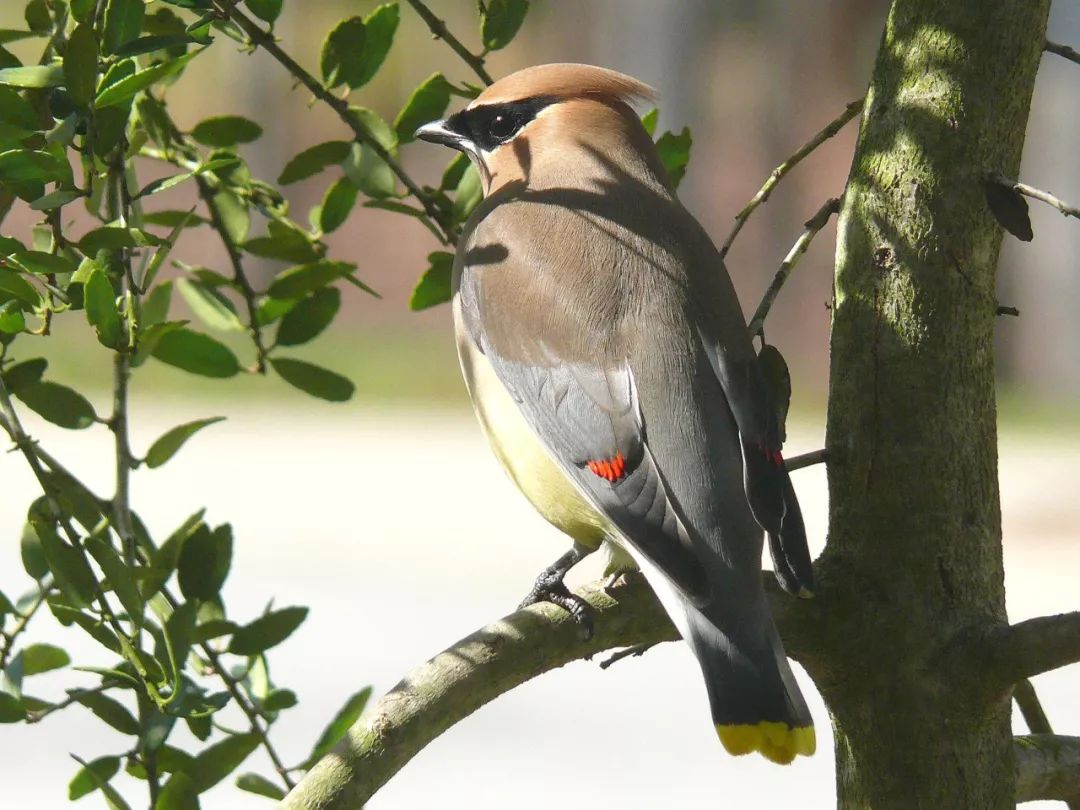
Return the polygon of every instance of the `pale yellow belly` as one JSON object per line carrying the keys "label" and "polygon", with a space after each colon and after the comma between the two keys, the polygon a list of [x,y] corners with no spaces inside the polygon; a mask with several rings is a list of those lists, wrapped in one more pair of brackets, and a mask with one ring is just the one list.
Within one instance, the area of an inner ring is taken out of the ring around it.
{"label": "pale yellow belly", "polygon": [[[457,341],[462,370],[481,426],[500,464],[521,491],[544,518],[583,546],[592,549],[599,547],[604,540],[616,535],[610,522],[589,503],[553,461],[496,375],[486,357],[476,349],[467,335],[458,330]],[[455,324],[459,323],[457,305],[455,300]]]}

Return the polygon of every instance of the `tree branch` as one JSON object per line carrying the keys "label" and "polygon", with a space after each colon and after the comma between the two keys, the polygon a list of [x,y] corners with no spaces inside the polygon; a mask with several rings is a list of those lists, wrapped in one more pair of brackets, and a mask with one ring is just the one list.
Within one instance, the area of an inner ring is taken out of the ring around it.
{"label": "tree branch", "polygon": [[1075,663],[1080,662],[1080,612],[1071,612],[1027,620],[1001,629],[990,635],[990,666],[999,676],[1001,683],[1010,685],[1035,675]]}
{"label": "tree branch", "polygon": [[[320,760],[281,805],[296,810],[342,810],[360,807],[416,754],[446,730],[498,696],[543,673],[612,648],[650,645],[677,638],[677,633],[641,574],[630,574],[606,591],[598,581],[576,591],[588,601],[595,615],[595,635],[582,643],[577,625],[565,611],[547,603],[530,606],[473,633],[412,671],[374,705],[330,754]],[[779,592],[771,572],[763,572],[773,613],[790,652],[803,653],[809,641],[803,637],[815,621],[811,604]],[[804,613],[809,624],[800,621]]]}
{"label": "tree branch", "polygon": [[798,455],[785,460],[785,468],[789,472],[827,462],[828,460],[828,452],[825,448]]}
{"label": "tree branch", "polygon": [[1080,738],[1047,734],[1033,734],[1014,738],[1014,758],[1016,778],[1016,791],[1015,798],[1017,803],[1039,800],[1055,800],[1067,802],[1071,806],[1080,801]]}
{"label": "tree branch", "polygon": [[1074,62],[1080,64],[1080,53],[1071,47],[1046,40],[1044,50]]}
{"label": "tree branch", "polygon": [[488,85],[493,84],[493,79],[487,71],[483,57],[474,54],[459,41],[449,30],[444,21],[440,19],[423,3],[418,0],[405,0],[424,21],[435,38],[441,39],[462,58],[483,82]]}
{"label": "tree branch", "polygon": [[813,239],[835,213],[840,211],[841,198],[831,198],[804,224],[805,230],[792,247],[782,262],[772,282],[766,291],[748,326],[751,336],[763,335],[764,322],[778,294],[794,268],[805,253]]}
{"label": "tree branch", "polygon": [[400,164],[378,141],[362,122],[353,113],[346,99],[337,97],[302,67],[278,45],[272,33],[263,29],[235,7],[236,0],[213,0],[216,10],[240,27],[255,45],[262,48],[276,60],[317,98],[327,104],[353,132],[356,139],[366,145],[386,164],[423,208],[427,217],[438,230],[447,244],[457,244],[457,233],[446,222],[442,213],[428,194],[408,175]]}
{"label": "tree branch", "polygon": [[846,105],[845,110],[786,160],[774,169],[763,185],[751,200],[735,217],[735,225],[720,249],[722,259],[726,256],[734,240],[754,210],[766,201],[774,188],[787,173],[824,142],[835,135],[864,108],[864,99],[857,99]]}
{"label": "tree branch", "polygon": [[1022,195],[1041,201],[1055,208],[1065,216],[1080,218],[1080,208],[1067,203],[1047,192],[1031,186],[1015,181],[998,174],[992,174],[988,179],[994,183],[1000,185]]}

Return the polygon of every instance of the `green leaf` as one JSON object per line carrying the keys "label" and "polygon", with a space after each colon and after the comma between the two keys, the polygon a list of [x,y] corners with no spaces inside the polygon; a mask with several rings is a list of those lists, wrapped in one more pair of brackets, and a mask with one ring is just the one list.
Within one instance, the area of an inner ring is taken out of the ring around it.
{"label": "green leaf", "polygon": [[48,65],[17,67],[11,67],[0,69],[0,85],[32,89],[57,87],[64,84],[64,74],[62,65],[58,63]]}
{"label": "green leaf", "polygon": [[152,598],[169,578],[178,565],[182,549],[187,540],[197,532],[209,530],[202,521],[204,510],[200,510],[186,519],[154,553],[153,561],[141,583],[141,593],[146,600]]}
{"label": "green leaf", "polygon": [[34,521],[34,528],[41,541],[46,559],[59,587],[68,601],[78,607],[85,607],[93,601],[96,588],[96,579],[81,549],[73,547],[61,539],[53,526],[43,521]]}
{"label": "green leaf", "polygon": [[242,790],[272,799],[281,800],[285,798],[285,791],[269,780],[255,773],[249,773],[241,774],[236,780],[236,786]]}
{"label": "green leaf", "polygon": [[350,149],[350,143],[346,141],[328,141],[308,148],[299,153],[286,164],[278,179],[278,184],[285,185],[313,176],[329,166],[340,164],[348,157]]}
{"label": "green leaf", "polygon": [[684,127],[680,133],[666,132],[656,142],[657,151],[669,175],[673,187],[677,188],[685,174],[690,155],[692,140],[689,128]]}
{"label": "green leaf", "polygon": [[177,771],[170,776],[162,789],[154,806],[153,810],[199,810],[198,791],[191,777],[183,771]]}
{"label": "green leaf", "polygon": [[318,222],[320,230],[324,233],[329,233],[335,230],[345,222],[356,202],[358,189],[348,178],[340,178],[329,187],[322,201]]}
{"label": "green leaf", "polygon": [[71,273],[77,269],[74,262],[64,256],[56,255],[42,251],[20,250],[9,257],[20,266],[24,271],[41,275]]}
{"label": "green leaf", "polygon": [[310,767],[332,750],[352,726],[358,720],[370,697],[372,690],[369,686],[352,695],[345,703],[319,737],[305,765]]}
{"label": "green leaf", "polygon": [[47,368],[48,362],[43,358],[35,358],[13,364],[3,371],[3,380],[10,393],[14,393],[22,386],[38,382]]}
{"label": "green leaf", "polygon": [[269,612],[250,623],[239,628],[234,632],[229,647],[229,652],[237,655],[248,656],[256,655],[281,643],[296,630],[308,615],[308,607],[288,607]]}
{"label": "green leaf", "polygon": [[225,778],[241,764],[259,746],[259,738],[256,734],[232,735],[201,752],[196,758],[190,769],[189,774],[198,793],[204,792]]}
{"label": "green leaf", "polygon": [[48,574],[49,568],[42,544],[38,535],[32,524],[28,522],[24,526],[20,541],[20,554],[24,569],[34,580],[41,580]]}
{"label": "green leaf", "polygon": [[195,213],[193,209],[188,211],[167,209],[159,211],[145,212],[143,216],[143,224],[174,228],[181,226],[185,228],[191,228],[209,224],[207,219]]}
{"label": "green leaf", "polygon": [[310,363],[290,358],[271,358],[271,364],[275,371],[287,382],[297,388],[315,397],[334,402],[341,402],[349,400],[356,389],[351,381],[340,375]]}
{"label": "green leaf", "polygon": [[365,34],[364,47],[358,58],[358,65],[350,83],[350,88],[355,89],[365,84],[373,78],[383,63],[393,42],[400,18],[399,8],[396,3],[387,3],[376,8],[364,18]]}
{"label": "green leaf", "polygon": [[120,317],[116,304],[116,294],[111,282],[101,269],[95,266],[84,284],[84,303],[87,320],[95,329],[99,342],[110,348],[119,348],[122,334]]}
{"label": "green leaf", "polygon": [[481,179],[476,167],[470,164],[464,173],[456,189],[454,198],[452,212],[456,222],[464,222],[483,198]]}
{"label": "green leaf", "polygon": [[157,82],[182,70],[190,60],[201,53],[202,48],[170,61],[155,64],[118,81],[100,91],[95,101],[95,107],[99,109],[119,105],[134,97],[138,93]]}
{"label": "green leaf", "polygon": [[70,0],[69,5],[71,12],[75,19],[81,22],[85,22],[90,16],[91,12],[96,9],[96,0]]}
{"label": "green leaf", "polygon": [[49,152],[23,149],[0,152],[0,183],[8,182],[21,183],[38,181],[43,182],[60,182],[71,171],[66,161]]}
{"label": "green leaf", "polygon": [[97,82],[97,69],[98,47],[96,35],[92,23],[82,23],[76,27],[68,39],[64,52],[63,67],[66,87],[69,95],[74,102],[81,107],[86,105],[93,97]]}
{"label": "green leaf", "polygon": [[277,299],[289,299],[298,298],[323,287],[353,272],[357,267],[352,263],[323,260],[291,267],[279,274],[271,284],[268,291],[270,296]]}
{"label": "green leaf", "polygon": [[271,221],[268,227],[268,235],[248,240],[243,246],[246,251],[254,255],[283,261],[298,262],[314,261],[319,258],[319,253],[308,234],[298,228],[288,226],[276,221]]}
{"label": "green leaf", "polygon": [[30,30],[41,35],[47,34],[50,30],[52,26],[52,16],[50,13],[50,7],[45,0],[29,0],[26,5],[24,11],[24,17]]}
{"label": "green leaf", "polygon": [[40,128],[40,122],[33,106],[16,91],[8,87],[0,87],[0,121],[20,128],[32,131]]}
{"label": "green leaf", "polygon": [[343,165],[345,173],[349,180],[370,197],[379,198],[393,196],[396,191],[396,179],[389,165],[367,144],[353,143],[348,158]]}
{"label": "green leaf", "polygon": [[55,209],[86,196],[83,192],[70,189],[60,188],[48,193],[33,201],[30,205],[31,210],[50,210]]}
{"label": "green leaf", "polygon": [[246,0],[246,5],[253,15],[268,23],[273,24],[280,14],[282,7],[282,0]]}
{"label": "green leaf", "polygon": [[75,700],[87,708],[101,720],[121,733],[128,735],[139,735],[139,724],[131,713],[124,705],[112,698],[100,692],[88,692],[79,695]]}
{"label": "green leaf", "polygon": [[79,799],[97,789],[99,783],[106,783],[119,771],[120,759],[115,756],[104,756],[93,760],[81,767],[69,784],[68,792],[70,801]]}
{"label": "green leaf", "polygon": [[68,429],[83,429],[92,425],[97,417],[91,404],[82,395],[67,387],[53,382],[41,381],[21,387],[15,395],[32,410],[49,422]]}
{"label": "green leaf", "polygon": [[178,328],[161,336],[153,350],[153,355],[156,359],[191,373],[213,378],[225,378],[235,376],[240,370],[240,365],[234,353],[226,346],[207,335],[184,328]]}
{"label": "green leaf", "polygon": [[311,340],[321,333],[330,323],[340,308],[341,296],[339,289],[328,287],[317,291],[311,296],[301,301],[283,316],[276,338],[277,345],[291,346],[303,344]]}
{"label": "green leaf", "polygon": [[197,317],[212,328],[228,331],[245,331],[245,327],[237,315],[233,304],[221,293],[200,283],[182,277],[176,282],[182,296]]}
{"label": "green leaf", "polygon": [[19,302],[13,300],[0,304],[0,332],[8,334],[16,334],[23,331],[26,326],[25,318]]}
{"label": "green leaf", "polygon": [[41,299],[35,288],[18,274],[10,270],[0,268],[0,300],[14,298],[18,300],[32,308],[41,305]]}
{"label": "green leaf", "polygon": [[488,0],[486,10],[481,19],[481,38],[485,49],[489,51],[500,50],[510,43],[520,28],[529,9],[529,0]]}
{"label": "green leaf", "polygon": [[441,179],[439,188],[443,190],[455,189],[460,183],[466,171],[471,164],[469,157],[463,153],[459,153],[453,158],[444,171]]}
{"label": "green leaf", "polygon": [[655,134],[655,130],[658,122],[659,111],[658,108],[654,107],[642,116],[641,120],[643,127],[650,136],[651,137]]}
{"label": "green leaf", "polygon": [[145,461],[149,468],[156,468],[161,466],[169,460],[193,435],[206,426],[222,421],[226,417],[215,417],[197,420],[172,428],[155,441],[148,450]]}
{"label": "green leaf", "polygon": [[213,196],[214,203],[217,208],[227,234],[234,243],[241,244],[246,240],[250,225],[250,216],[246,202],[237,196],[228,191],[221,191]]}
{"label": "green leaf", "polygon": [[34,643],[22,649],[24,675],[29,676],[46,672],[61,668],[70,664],[71,660],[66,651],[54,645],[43,643]]}
{"label": "green leaf", "polygon": [[173,284],[170,280],[154,287],[143,301],[141,307],[141,325],[145,327],[160,323],[166,320],[171,302],[171,296]]}
{"label": "green leaf", "polygon": [[115,226],[107,226],[94,229],[86,233],[78,242],[80,250],[89,256],[93,256],[100,250],[112,251],[142,247],[163,245],[164,240],[157,236],[140,228]]}
{"label": "green leaf", "polygon": [[411,310],[418,311],[450,301],[451,296],[451,279],[454,256],[448,252],[438,251],[428,255],[429,266],[419,280],[412,293],[409,304]]}
{"label": "green leaf", "polygon": [[[179,56],[184,52],[183,48],[189,44],[198,43],[206,44],[187,33],[176,33],[178,34],[144,36],[124,44],[115,51],[115,55],[119,57],[127,57],[141,55],[158,51],[167,51],[172,55]],[[181,49],[175,54],[174,49]]]}
{"label": "green leaf", "polygon": [[180,589],[186,599],[211,599],[218,594],[227,577],[231,563],[232,553],[232,536],[231,527],[226,523],[211,531],[205,526],[194,532],[184,543],[180,554],[178,570]]}
{"label": "green leaf", "polygon": [[279,711],[290,708],[298,704],[298,700],[293,690],[276,688],[270,691],[262,702],[263,707],[268,711]]}
{"label": "green leaf", "polygon": [[87,538],[84,546],[101,568],[105,578],[105,583],[110,586],[131,619],[138,626],[142,625],[143,601],[131,569],[122,561],[119,555],[109,542],[100,535],[95,534]]}
{"label": "green leaf", "polygon": [[450,84],[441,73],[436,72],[416,88],[395,120],[394,127],[399,143],[407,143],[413,140],[415,130],[422,125],[440,117],[444,113],[450,102]]}
{"label": "green leaf", "polygon": [[339,22],[329,33],[323,43],[320,58],[320,69],[326,87],[333,88],[345,83],[351,88],[357,87],[364,65],[362,57],[366,38],[365,23],[358,15]]}
{"label": "green leaf", "polygon": [[14,723],[21,722],[26,719],[26,715],[19,697],[0,691],[0,723]]}
{"label": "green leaf", "polygon": [[242,143],[247,143],[258,139],[263,133],[262,127],[252,120],[236,115],[224,115],[205,119],[195,126],[192,132],[192,136],[201,143],[213,147],[227,147]]}
{"label": "green leaf", "polygon": [[73,754],[72,758],[85,768],[90,778],[103,793],[110,810],[131,810],[130,806],[122,797],[107,781],[101,780],[96,772],[88,767],[88,763]]}
{"label": "green leaf", "polygon": [[103,45],[106,53],[115,53],[119,47],[128,42],[137,38],[141,30],[145,9],[144,0],[108,0],[104,14]]}

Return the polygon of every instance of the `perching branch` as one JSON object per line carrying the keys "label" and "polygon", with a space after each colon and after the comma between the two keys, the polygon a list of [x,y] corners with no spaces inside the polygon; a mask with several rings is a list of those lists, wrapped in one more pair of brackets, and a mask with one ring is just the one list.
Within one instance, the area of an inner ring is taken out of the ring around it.
{"label": "perching branch", "polygon": [[988,179],[992,182],[1025,196],[1041,201],[1055,208],[1065,216],[1080,218],[1080,208],[1071,205],[1061,200],[1050,193],[1010,179],[998,174],[992,174]]}
{"label": "perching branch", "polygon": [[[456,723],[504,693],[545,672],[613,648],[649,645],[678,638],[674,628],[641,574],[631,574],[605,591],[602,583],[593,583],[577,591],[595,611],[595,633],[589,641],[581,641],[577,625],[565,611],[547,603],[531,606],[471,634],[412,671],[356,724],[337,747],[311,770],[281,805],[288,810],[344,810],[360,807],[426,745]],[[771,608],[789,651],[799,655],[807,648],[806,632],[816,621],[811,604],[780,593],[771,572],[764,572]]]}
{"label": "perching branch", "polygon": [[841,198],[831,198],[804,224],[805,230],[786,255],[753,316],[748,327],[752,336],[763,335],[764,322],[778,294],[794,268],[808,249],[812,240],[827,223],[831,217],[840,211]]}
{"label": "perching branch", "polygon": [[989,637],[990,665],[1002,684],[1014,684],[1026,678],[1071,664],[1080,662],[1080,611],[1035,618],[1005,627]]}
{"label": "perching branch", "polygon": [[1052,728],[1030,680],[1024,679],[1016,683],[1014,688],[1013,697],[1021,713],[1030,732],[1034,734],[1053,734]]}
{"label": "perching branch", "polygon": [[278,45],[272,33],[264,29],[235,7],[236,0],[213,0],[218,12],[241,28],[255,46],[261,47],[290,73],[318,99],[328,105],[353,132],[357,140],[369,147],[391,170],[423,208],[427,219],[441,235],[446,244],[456,244],[457,234],[429,195],[408,175],[400,164],[378,141],[351,109],[347,100],[336,96],[302,67]]}
{"label": "perching branch", "polygon": [[785,468],[789,472],[827,462],[828,460],[828,452],[825,448],[796,456],[785,460]]}
{"label": "perching branch", "polygon": [[774,169],[763,185],[751,200],[735,217],[735,225],[720,249],[722,259],[726,256],[734,240],[754,210],[766,201],[774,188],[787,173],[824,142],[835,135],[863,109],[864,99],[857,99],[846,105],[845,110],[786,160]]}
{"label": "perching branch", "polygon": [[1080,64],[1080,52],[1068,46],[1055,43],[1049,40],[1045,41],[1044,50],[1074,62]]}
{"label": "perching branch", "polygon": [[1015,798],[1017,803],[1039,800],[1054,800],[1066,802],[1071,806],[1080,802],[1080,738],[1048,734],[1033,734],[1014,738],[1013,744],[1016,779],[1016,789]]}
{"label": "perching branch", "polygon": [[444,21],[440,19],[423,3],[418,0],[405,0],[424,21],[435,38],[441,39],[465,61],[474,72],[488,86],[494,82],[486,69],[484,60],[481,56],[474,54],[459,41],[449,30]]}

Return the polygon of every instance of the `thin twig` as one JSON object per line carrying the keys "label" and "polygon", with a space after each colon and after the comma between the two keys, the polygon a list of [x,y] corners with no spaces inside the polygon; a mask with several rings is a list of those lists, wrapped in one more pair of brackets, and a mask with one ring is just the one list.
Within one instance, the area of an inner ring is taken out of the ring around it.
{"label": "thin twig", "polygon": [[41,710],[28,712],[26,718],[28,724],[40,722],[50,715],[80,701],[82,697],[93,694],[98,694],[122,685],[120,681],[108,680],[95,687],[89,688],[68,690],[68,698]]}
{"label": "thin twig", "polygon": [[265,374],[267,364],[267,351],[264,344],[258,317],[257,295],[244,270],[241,253],[228,231],[213,191],[203,176],[196,174],[195,178],[199,193],[209,212],[213,228],[218,234],[224,246],[232,268],[234,280],[238,286],[245,303],[248,317],[248,329],[253,341],[257,354],[256,369],[258,373]]}
{"label": "thin twig", "polygon": [[1020,316],[1020,312],[1018,308],[1011,306],[1006,306],[998,305],[995,313],[1000,316],[1009,316],[1018,317]]}
{"label": "thin twig", "polygon": [[262,28],[235,7],[236,0],[214,0],[216,9],[227,18],[239,26],[255,45],[264,49],[318,99],[326,103],[353,132],[357,140],[369,147],[391,170],[423,208],[427,216],[438,228],[446,244],[456,244],[458,236],[432,198],[408,175],[400,164],[376,138],[352,111],[346,99],[336,96],[302,67],[278,45],[273,35]]}
{"label": "thin twig", "polygon": [[825,141],[834,136],[863,109],[864,99],[858,99],[846,105],[845,110],[786,160],[776,167],[754,197],[750,201],[735,217],[735,225],[720,249],[721,257],[725,257],[738,233],[739,233],[754,210],[766,201],[774,188],[787,173]]}
{"label": "thin twig", "polygon": [[1031,733],[1036,734],[1052,734],[1053,730],[1046,715],[1030,680],[1025,678],[1014,685],[1013,697]]}
{"label": "thin twig", "polygon": [[782,262],[772,282],[766,291],[748,327],[752,336],[762,334],[765,320],[777,296],[793,269],[807,250],[812,240],[834,214],[840,211],[841,198],[830,198],[804,226],[805,230],[792,247]]}
{"label": "thin twig", "polygon": [[20,634],[24,632],[39,609],[44,604],[51,589],[52,578],[50,574],[46,579],[38,583],[39,590],[38,594],[25,613],[21,614],[18,621],[11,630],[2,634],[4,645],[0,652],[0,671],[5,668],[10,658],[16,642]]}
{"label": "thin twig", "polygon": [[459,41],[449,30],[444,21],[440,19],[423,3],[418,0],[405,0],[424,21],[435,38],[441,39],[462,58],[483,82],[488,85],[493,84],[493,79],[487,71],[483,57],[474,54]]}
{"label": "thin twig", "polygon": [[657,644],[655,642],[636,645],[614,652],[606,659],[599,664],[601,669],[606,669],[621,660],[631,657],[639,657]]}
{"label": "thin twig", "polygon": [[1080,208],[1069,204],[1049,193],[1040,189],[1015,181],[996,173],[990,175],[988,179],[992,182],[1012,190],[1020,194],[1045,203],[1055,208],[1065,216],[1080,218]]}
{"label": "thin twig", "polygon": [[821,449],[785,459],[785,469],[790,472],[823,463],[828,462],[828,451],[825,449]]}
{"label": "thin twig", "polygon": [[1080,65],[1080,52],[1068,46],[1056,43],[1046,39],[1044,46],[1044,50],[1074,62]]}

